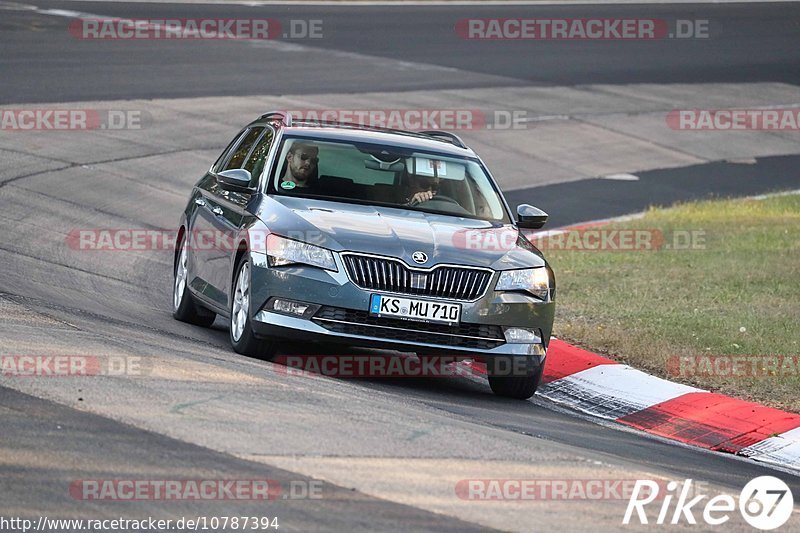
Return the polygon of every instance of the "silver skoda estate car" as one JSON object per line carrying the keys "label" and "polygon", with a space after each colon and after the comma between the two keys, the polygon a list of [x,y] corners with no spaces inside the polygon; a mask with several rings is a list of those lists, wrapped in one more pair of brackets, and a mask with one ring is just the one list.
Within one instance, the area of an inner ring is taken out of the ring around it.
{"label": "silver skoda estate car", "polygon": [[422,357],[447,355],[466,356],[486,363],[492,390],[503,397],[528,398],[534,394],[541,377],[554,318],[555,276],[543,256],[519,230],[542,228],[548,215],[531,205],[520,205],[514,217],[484,163],[457,135],[440,131],[409,132],[349,124],[299,121],[281,112],[266,113],[242,130],[194,187],[179,225],[174,265],[173,313],[176,319],[208,327],[218,314],[229,320],[231,345],[237,352],[270,359],[283,339],[384,348],[417,353]]}

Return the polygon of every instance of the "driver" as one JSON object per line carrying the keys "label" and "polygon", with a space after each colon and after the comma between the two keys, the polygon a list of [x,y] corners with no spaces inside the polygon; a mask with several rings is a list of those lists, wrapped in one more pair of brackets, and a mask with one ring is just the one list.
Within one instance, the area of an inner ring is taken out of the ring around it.
{"label": "driver", "polygon": [[295,142],[290,148],[287,158],[287,163],[286,170],[282,179],[284,183],[293,183],[294,187],[305,188],[311,187],[315,184],[319,159],[318,155],[319,149],[315,144],[307,142]]}
{"label": "driver", "polygon": [[403,204],[410,206],[414,206],[432,199],[438,193],[440,177],[436,176],[427,176],[408,174],[408,183]]}

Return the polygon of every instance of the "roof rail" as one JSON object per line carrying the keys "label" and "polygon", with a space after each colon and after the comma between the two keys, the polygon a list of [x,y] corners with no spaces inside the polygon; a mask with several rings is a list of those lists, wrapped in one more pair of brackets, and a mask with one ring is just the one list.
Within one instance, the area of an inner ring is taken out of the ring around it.
{"label": "roof rail", "polygon": [[418,133],[434,137],[438,137],[446,139],[454,145],[467,150],[467,146],[459,136],[453,133],[445,131],[437,130],[425,130],[423,131],[419,131]]}
{"label": "roof rail", "polygon": [[260,116],[259,119],[263,120],[272,119],[279,119],[282,124],[287,127],[292,127],[292,118],[291,114],[281,111],[270,111]]}
{"label": "roof rail", "polygon": [[301,118],[294,122],[297,125],[301,124],[316,125],[326,127],[337,127],[359,129],[365,129],[382,132],[399,134],[413,136],[420,136],[419,132],[409,131],[381,126],[372,125],[364,123],[358,123],[334,120],[308,119]]}
{"label": "roof rail", "polygon": [[391,132],[406,133],[402,130],[397,130],[379,126],[372,126],[368,124],[331,120],[301,118],[294,122],[297,124],[304,124],[324,126],[337,127],[341,126],[346,128],[369,129]]}
{"label": "roof rail", "polygon": [[366,124],[332,120],[308,119],[300,117],[297,121],[293,121],[291,115],[280,111],[266,113],[260,117],[261,119],[280,118],[284,125],[288,127],[304,124],[312,125],[362,129],[368,129],[378,131],[420,137],[434,138],[441,141],[450,143],[462,149],[469,149],[463,141],[458,135],[446,131],[436,130],[414,131],[409,131],[379,126],[373,126]]}

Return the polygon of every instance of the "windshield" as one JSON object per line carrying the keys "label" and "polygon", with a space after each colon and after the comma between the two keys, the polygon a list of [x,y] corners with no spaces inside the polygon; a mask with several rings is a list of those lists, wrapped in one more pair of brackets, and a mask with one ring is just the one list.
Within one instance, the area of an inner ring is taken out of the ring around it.
{"label": "windshield", "polygon": [[509,222],[503,203],[492,181],[476,160],[408,150],[392,146],[299,138],[285,138],[280,149],[278,163],[270,182],[270,192],[285,195],[334,199],[338,201],[377,204],[492,221]]}

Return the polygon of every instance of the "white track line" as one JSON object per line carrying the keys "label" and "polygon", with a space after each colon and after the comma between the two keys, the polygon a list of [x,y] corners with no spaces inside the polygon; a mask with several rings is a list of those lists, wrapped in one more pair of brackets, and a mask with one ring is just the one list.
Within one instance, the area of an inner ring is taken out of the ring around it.
{"label": "white track line", "polygon": [[800,428],[796,428],[780,435],[770,437],[760,442],[743,449],[741,455],[746,456],[758,461],[780,466],[797,469],[800,468]]}
{"label": "white track line", "polygon": [[562,405],[567,405],[574,409],[606,419],[614,420],[689,393],[706,391],[656,377],[622,364],[604,364],[593,367],[545,384],[540,387],[539,391],[542,396]]}

